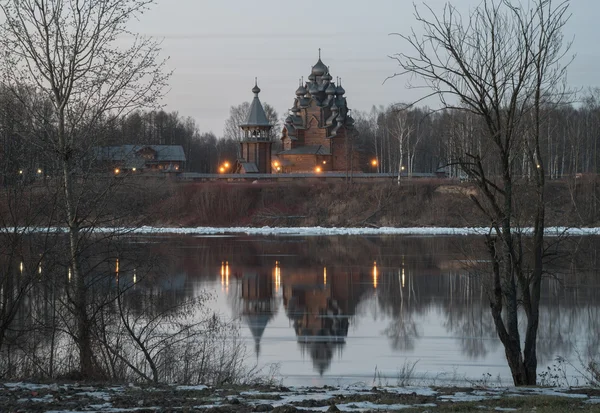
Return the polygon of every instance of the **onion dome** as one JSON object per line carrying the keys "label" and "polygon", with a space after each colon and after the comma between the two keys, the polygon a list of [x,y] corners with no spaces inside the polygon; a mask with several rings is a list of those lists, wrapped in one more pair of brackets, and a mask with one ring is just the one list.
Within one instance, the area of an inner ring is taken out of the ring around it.
{"label": "onion dome", "polygon": [[261,90],[257,85],[257,80],[255,77],[255,85],[252,89],[252,91],[257,97]]}
{"label": "onion dome", "polygon": [[333,83],[330,83],[325,92],[326,92],[327,95],[334,95],[336,92],[336,88]]}
{"label": "onion dome", "polygon": [[341,85],[341,83],[336,89],[336,94],[340,96],[341,96],[345,94],[345,90]]}
{"label": "onion dome", "polygon": [[310,81],[314,81],[313,82],[316,80],[316,77],[312,72],[308,77],[309,82]]}
{"label": "onion dome", "polygon": [[351,116],[347,116],[346,120],[346,124],[350,127],[352,127],[353,126],[355,122],[353,118]]}
{"label": "onion dome", "polygon": [[302,85],[300,85],[296,91],[297,92],[295,92],[297,96],[303,96],[307,93],[307,89]]}
{"label": "onion dome", "polygon": [[344,120],[344,117],[341,112],[340,112],[336,118],[336,120],[339,124],[340,123]]}
{"label": "onion dome", "polygon": [[290,116],[289,116],[285,119],[285,123],[287,124],[291,124],[293,121],[292,117]]}
{"label": "onion dome", "polygon": [[332,80],[332,76],[328,72],[324,74],[322,78],[324,82],[325,81],[328,82]]}
{"label": "onion dome", "polygon": [[315,95],[319,93],[318,86],[314,83],[313,83],[309,86],[308,90],[311,95]]}
{"label": "onion dome", "polygon": [[319,58],[318,62],[312,67],[312,69],[311,73],[316,76],[322,76],[326,73],[328,69],[327,68],[323,63],[320,58]]}

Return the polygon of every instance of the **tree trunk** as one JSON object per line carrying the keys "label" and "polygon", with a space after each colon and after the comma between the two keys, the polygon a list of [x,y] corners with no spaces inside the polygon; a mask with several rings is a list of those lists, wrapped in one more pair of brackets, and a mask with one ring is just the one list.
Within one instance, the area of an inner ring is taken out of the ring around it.
{"label": "tree trunk", "polygon": [[91,340],[90,322],[87,312],[87,294],[85,280],[80,268],[79,255],[80,229],[75,204],[75,197],[73,187],[73,169],[72,148],[66,137],[64,108],[60,107],[58,113],[59,122],[58,133],[59,148],[62,155],[62,172],[65,208],[69,239],[69,255],[74,284],[73,301],[77,332],[76,338],[79,351],[80,373],[84,378],[93,377],[93,358]]}

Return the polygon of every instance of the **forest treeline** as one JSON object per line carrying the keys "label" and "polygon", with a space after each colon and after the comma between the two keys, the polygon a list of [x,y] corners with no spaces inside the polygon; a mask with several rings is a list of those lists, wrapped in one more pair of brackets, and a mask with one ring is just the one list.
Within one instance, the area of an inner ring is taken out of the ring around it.
{"label": "forest treeline", "polygon": [[[479,154],[485,159],[488,148],[483,143],[483,128],[482,119],[463,110],[436,110],[404,104],[395,104],[387,106],[373,106],[369,112],[354,111],[355,133],[351,134],[352,144],[364,153],[363,168],[364,172],[411,173],[431,173],[444,169],[449,177],[460,177],[459,157],[468,152]],[[186,172],[215,173],[222,161],[231,161],[237,157],[240,134],[236,132],[243,121],[250,104],[245,102],[231,108],[221,136],[203,131],[193,118],[181,116],[177,111],[137,111],[99,122],[91,141],[81,144],[79,150],[84,152],[95,146],[131,144],[182,145],[187,159]],[[600,89],[590,89],[583,96],[581,103],[564,105],[558,108],[553,105],[544,118],[542,154],[548,178],[553,178],[598,172],[599,162],[598,146],[600,138]],[[8,177],[20,171],[43,171],[49,175],[54,168],[55,157],[47,156],[51,146],[52,121],[50,115],[46,124],[33,121],[27,113],[23,103],[8,91],[0,89],[0,152],[2,175]],[[275,142],[273,152],[279,151],[280,121],[277,113],[270,105],[265,104],[269,118],[274,125],[272,136]],[[525,175],[529,169],[528,159],[523,151],[522,159],[511,159],[515,167]],[[37,100],[40,114],[48,110],[49,103],[31,93],[31,100]],[[377,167],[372,166],[372,159],[377,159]],[[494,168],[493,164],[486,164],[486,168]]]}

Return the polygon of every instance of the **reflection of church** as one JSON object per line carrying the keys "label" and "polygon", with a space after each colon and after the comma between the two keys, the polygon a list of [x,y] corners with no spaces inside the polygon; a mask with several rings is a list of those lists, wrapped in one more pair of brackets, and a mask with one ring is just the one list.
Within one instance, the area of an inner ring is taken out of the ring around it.
{"label": "reflection of church", "polygon": [[360,286],[367,285],[360,282],[361,277],[358,273],[354,274],[333,273],[328,275],[326,267],[321,274],[317,274],[313,271],[305,272],[299,270],[291,274],[283,274],[282,279],[284,305],[288,316],[293,322],[293,326],[298,340],[303,350],[308,351],[315,367],[321,375],[329,368],[335,350],[342,350],[347,336],[350,319],[353,315],[363,290]]}
{"label": "reflection of church", "polygon": [[273,293],[273,281],[268,273],[244,272],[241,279],[242,291],[242,318],[247,323],[255,342],[255,350],[257,357],[260,353],[260,342],[269,321],[274,317],[277,312],[277,303]]}
{"label": "reflection of church", "polygon": [[[285,263],[255,258],[259,252],[255,251],[251,255],[251,259],[242,264],[237,264],[231,268],[231,273],[236,280],[230,287],[237,290],[230,296],[235,314],[239,314],[251,333],[255,343],[256,356],[260,356],[260,345],[268,325],[277,316],[280,294],[288,318],[293,328],[301,351],[311,357],[315,370],[322,374],[329,369],[334,354],[340,354],[345,344],[351,320],[361,299],[373,289],[371,270],[367,268],[349,267],[337,264],[331,267],[316,269],[314,264],[305,261],[306,251]],[[225,261],[221,270],[221,283],[228,292],[230,268]]]}

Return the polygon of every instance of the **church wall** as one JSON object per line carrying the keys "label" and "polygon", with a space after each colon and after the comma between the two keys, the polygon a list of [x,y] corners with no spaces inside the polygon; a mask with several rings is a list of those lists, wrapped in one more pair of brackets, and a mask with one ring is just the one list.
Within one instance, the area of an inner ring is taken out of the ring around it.
{"label": "church wall", "polygon": [[307,116],[308,128],[304,132],[304,145],[310,146],[311,145],[322,145],[328,148],[327,135],[327,128],[319,128],[319,121],[321,114],[321,108],[315,106],[307,108]]}
{"label": "church wall", "polygon": [[287,161],[291,163],[285,167],[285,172],[289,173],[302,172],[314,172],[317,163],[317,159],[316,155],[287,155],[282,157]]}

